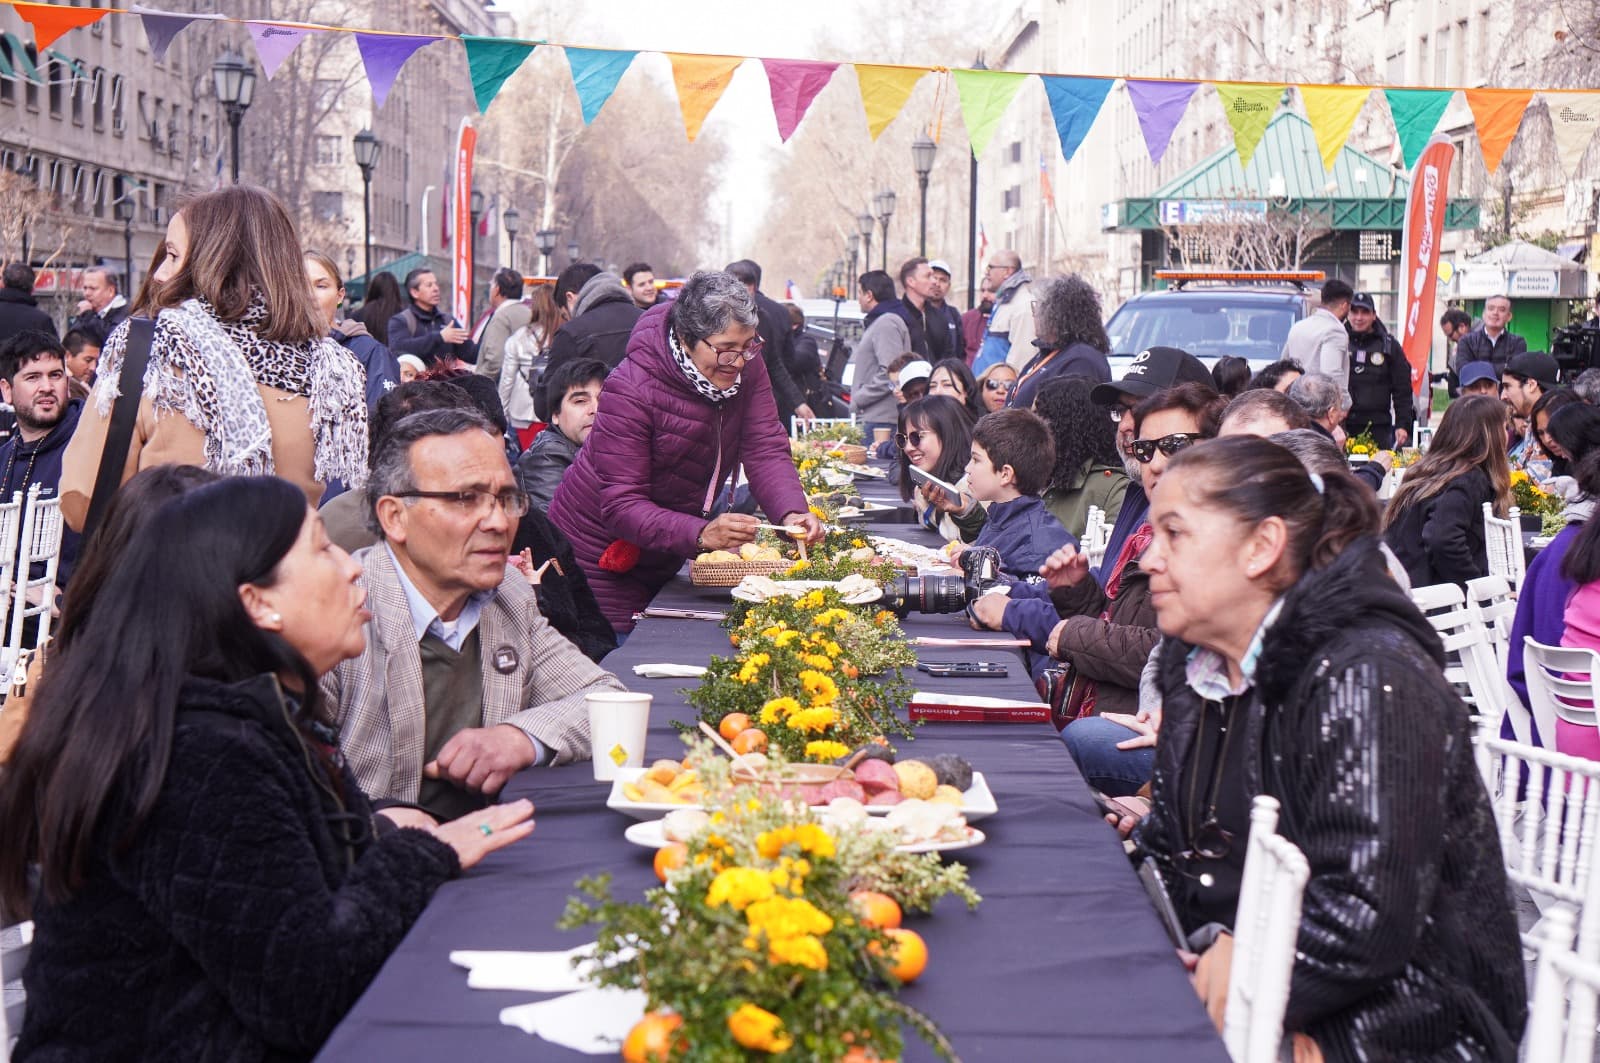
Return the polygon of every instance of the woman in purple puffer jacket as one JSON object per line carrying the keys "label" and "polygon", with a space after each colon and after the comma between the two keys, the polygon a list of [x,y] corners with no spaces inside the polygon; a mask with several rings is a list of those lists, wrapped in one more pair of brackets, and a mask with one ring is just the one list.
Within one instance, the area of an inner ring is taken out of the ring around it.
{"label": "woman in purple puffer jacket", "polygon": [[789,441],[779,421],[757,333],[757,313],[749,289],[725,272],[697,272],[686,282],[676,300],[652,308],[635,324],[624,361],[607,377],[593,429],[551,501],[549,517],[568,536],[604,614],[619,635],[633,629],[634,616],[690,557],[707,550],[734,549],[755,539],[757,518],[736,513],[711,514],[724,485],[742,463],[757,503],[780,524],[802,526],[809,541],[821,538],[822,525],[810,512],[790,456]]}

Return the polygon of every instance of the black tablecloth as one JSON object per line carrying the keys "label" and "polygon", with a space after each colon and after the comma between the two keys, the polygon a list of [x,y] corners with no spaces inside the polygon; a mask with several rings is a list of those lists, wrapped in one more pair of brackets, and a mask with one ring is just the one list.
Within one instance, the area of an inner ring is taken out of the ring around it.
{"label": "black tablecloth", "polygon": [[[988,843],[959,854],[984,902],[974,914],[949,898],[931,915],[908,922],[927,940],[931,964],[921,980],[903,990],[903,1000],[933,1017],[966,1060],[1227,1061],[1225,1054],[1113,833],[1100,819],[1067,752],[1049,724],[928,724],[905,747],[910,755],[959,752],[985,775],[1000,812],[980,822]],[[588,763],[522,772],[507,786],[507,798],[530,797],[538,807],[533,838],[497,853],[441,890],[320,1055],[323,1060],[462,1061],[582,1058],[498,1022],[499,1009],[541,998],[527,992],[472,991],[447,956],[454,949],[556,950],[593,939],[553,927],[577,879],[604,869],[613,873],[615,896],[634,899],[655,883],[650,851],[630,845],[621,834],[630,821],[604,806],[610,784],[595,782]],[[711,655],[731,653],[724,630],[712,622],[646,619],[605,663],[632,688],[655,695],[646,760],[679,756],[682,748],[670,721],[694,718],[680,691],[693,681],[640,679],[632,673],[636,663],[706,663]],[[938,679],[916,673],[920,687],[1033,699],[1033,690],[1016,650],[923,650],[924,660],[989,659],[1012,665],[1006,679]],[[693,588],[682,575],[662,590],[656,605],[725,609],[728,591]],[[958,616],[911,617],[904,624],[909,636],[973,634]],[[909,1036],[906,1060],[932,1059],[926,1045]],[[871,530],[931,542],[905,525]]]}

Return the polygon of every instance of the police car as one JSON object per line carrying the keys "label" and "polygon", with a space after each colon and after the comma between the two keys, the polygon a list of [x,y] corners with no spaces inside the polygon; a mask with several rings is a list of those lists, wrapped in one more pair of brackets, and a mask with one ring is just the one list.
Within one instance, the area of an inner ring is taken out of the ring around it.
{"label": "police car", "polygon": [[1168,282],[1168,288],[1139,293],[1120,306],[1105,325],[1111,344],[1112,379],[1119,379],[1139,352],[1154,346],[1178,347],[1189,352],[1209,366],[1226,354],[1248,359],[1253,372],[1278,359],[1291,326],[1314,311],[1317,294],[1309,285],[1323,281],[1322,271],[1156,271],[1155,278]]}

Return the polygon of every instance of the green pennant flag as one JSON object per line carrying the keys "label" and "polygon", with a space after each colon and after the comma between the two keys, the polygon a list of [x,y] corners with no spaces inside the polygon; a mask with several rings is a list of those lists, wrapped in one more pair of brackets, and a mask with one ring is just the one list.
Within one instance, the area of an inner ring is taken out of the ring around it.
{"label": "green pennant flag", "polygon": [[1453,89],[1398,89],[1390,88],[1384,90],[1401,148],[1406,169],[1410,170],[1426,147],[1438,122],[1451,101]]}
{"label": "green pennant flag", "polygon": [[967,129],[972,152],[975,157],[981,156],[993,134],[1000,119],[1028,75],[1016,72],[956,69],[951,72],[955,80],[960,99],[963,121]]}
{"label": "green pennant flag", "polygon": [[512,39],[463,35],[461,39],[465,47],[471,80],[479,113],[486,111],[506,80],[517,70],[536,46],[530,43]]}
{"label": "green pennant flag", "polygon": [[1284,90],[1284,86],[1225,83],[1217,83],[1215,87],[1226,117],[1233,132],[1241,170],[1247,167],[1266,130],[1269,123],[1276,111]]}

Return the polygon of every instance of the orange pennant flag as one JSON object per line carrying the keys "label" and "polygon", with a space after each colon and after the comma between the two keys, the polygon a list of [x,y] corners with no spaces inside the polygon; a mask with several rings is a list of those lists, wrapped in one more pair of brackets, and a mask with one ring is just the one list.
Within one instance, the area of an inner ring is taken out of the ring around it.
{"label": "orange pennant flag", "polygon": [[1531,101],[1533,90],[1479,88],[1464,90],[1466,100],[1473,114],[1483,159],[1489,174],[1495,172],[1505,152],[1518,130],[1525,111]]}
{"label": "orange pennant flag", "polygon": [[90,25],[111,12],[111,8],[78,8],[39,3],[16,3],[11,6],[33,29],[36,50],[42,52],[70,30]]}
{"label": "orange pennant flag", "polygon": [[876,140],[890,122],[899,114],[919,80],[928,73],[929,69],[857,64],[855,68],[871,139]]}
{"label": "orange pennant flag", "polygon": [[708,56],[668,53],[688,139],[692,142],[696,139],[706,118],[725,91],[736,69],[745,61],[743,57]]}

